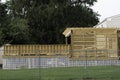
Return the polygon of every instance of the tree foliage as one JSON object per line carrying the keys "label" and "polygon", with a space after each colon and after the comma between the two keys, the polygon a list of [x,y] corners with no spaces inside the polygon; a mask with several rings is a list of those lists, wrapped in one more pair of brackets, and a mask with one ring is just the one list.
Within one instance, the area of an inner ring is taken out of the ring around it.
{"label": "tree foliage", "polygon": [[9,32],[12,34],[8,35],[11,37],[12,41],[11,43],[18,43],[22,42],[27,43],[32,43],[47,44],[47,43],[51,44],[60,43],[64,43],[64,37],[62,34],[66,27],[80,27],[78,26],[85,27],[91,27],[97,24],[99,20],[98,19],[98,14],[93,11],[90,7],[91,6],[93,6],[96,1],[97,3],[97,0],[11,0],[7,2],[7,3],[9,14],[9,15],[11,18],[10,28],[12,32]]}
{"label": "tree foliage", "polygon": [[0,45],[8,43],[18,44],[19,43],[29,43],[29,28],[28,27],[27,20],[20,17],[13,17],[12,14],[9,13],[9,9],[8,6],[9,8],[8,4],[6,4],[0,3]]}
{"label": "tree foliage", "polygon": [[6,42],[4,40],[5,34],[3,33],[5,29],[5,27],[7,27],[9,23],[6,9],[7,8],[6,4],[0,3],[0,45],[4,44]]}
{"label": "tree foliage", "polygon": [[29,43],[29,27],[26,20],[21,18],[16,18],[14,19],[13,19],[10,25],[11,28],[10,29],[9,35],[11,38],[11,42],[9,43],[18,44],[22,44]]}

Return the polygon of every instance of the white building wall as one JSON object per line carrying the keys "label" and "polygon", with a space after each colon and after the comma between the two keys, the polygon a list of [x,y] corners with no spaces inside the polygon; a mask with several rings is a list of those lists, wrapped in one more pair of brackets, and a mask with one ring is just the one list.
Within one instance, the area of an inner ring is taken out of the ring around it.
{"label": "white building wall", "polygon": [[3,47],[0,47],[0,64],[2,64],[2,59],[3,51],[4,51]]}

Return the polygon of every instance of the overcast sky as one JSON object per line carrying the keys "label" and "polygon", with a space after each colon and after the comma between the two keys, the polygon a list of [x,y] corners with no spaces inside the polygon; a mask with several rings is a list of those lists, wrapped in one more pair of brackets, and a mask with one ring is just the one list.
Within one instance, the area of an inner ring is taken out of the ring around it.
{"label": "overcast sky", "polygon": [[101,21],[107,17],[108,17],[120,14],[120,0],[98,0],[97,4],[96,2],[95,5],[91,8],[93,8],[95,12],[97,12],[101,15],[100,20]]}

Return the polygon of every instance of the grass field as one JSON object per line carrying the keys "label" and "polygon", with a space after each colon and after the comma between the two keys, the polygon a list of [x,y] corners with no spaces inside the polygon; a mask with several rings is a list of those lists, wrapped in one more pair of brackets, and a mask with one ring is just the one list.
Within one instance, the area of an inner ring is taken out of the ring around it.
{"label": "grass field", "polygon": [[120,80],[120,67],[118,66],[100,66],[98,67],[86,67],[88,68],[82,67],[73,67],[67,68],[69,67],[63,68],[52,68],[36,69],[27,69],[11,70],[0,70],[0,80]]}

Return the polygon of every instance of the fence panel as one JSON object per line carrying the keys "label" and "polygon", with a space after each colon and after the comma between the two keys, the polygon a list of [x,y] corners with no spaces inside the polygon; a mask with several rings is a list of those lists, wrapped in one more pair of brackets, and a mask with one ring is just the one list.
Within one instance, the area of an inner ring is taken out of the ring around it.
{"label": "fence panel", "polygon": [[69,53],[70,46],[68,45],[64,45],[60,44],[62,45],[5,45],[4,48],[5,49],[4,52],[4,56],[9,56],[7,57],[14,56],[24,56],[22,55],[26,56],[24,55],[29,56],[33,56],[33,57],[37,55],[45,56],[43,55],[47,56],[45,55],[49,56],[53,56],[57,54],[60,55],[68,55]]}
{"label": "fence panel", "polygon": [[[3,58],[3,66],[1,70],[0,68],[0,80],[120,80],[120,75],[119,77],[120,71],[120,60],[118,59],[112,59],[108,57],[107,58],[106,60],[102,59],[95,58],[97,59],[90,59],[93,58],[89,56],[94,55],[95,52],[99,53],[103,53],[101,52],[103,51],[90,49],[86,50],[77,50],[76,53],[81,53],[85,56],[84,59],[84,60],[79,59],[74,59],[70,58],[70,56],[65,54],[64,56],[59,54],[63,52],[70,52],[71,54],[71,51],[69,51],[69,45],[64,46],[64,45],[42,45],[33,45],[29,47],[29,45],[23,45],[23,47],[16,45],[11,46],[13,47],[4,46],[5,50],[1,49],[0,50],[5,53],[6,52],[5,56]],[[45,56],[41,57],[40,53],[43,53],[48,54],[49,52],[49,55],[45,55],[49,57],[45,57]],[[109,51],[109,53],[113,54],[115,53],[113,52],[117,50],[112,50],[113,51]],[[54,56],[50,56],[51,52],[55,52],[51,55],[55,55]],[[33,56],[35,57],[29,57],[31,56],[34,54],[32,53],[37,54]],[[44,47],[44,50],[49,50],[47,51],[41,51]],[[26,53],[27,54],[29,53],[31,54],[27,55],[28,57],[26,57]],[[55,51],[58,50],[59,52]],[[20,54],[22,55],[17,55]]]}

